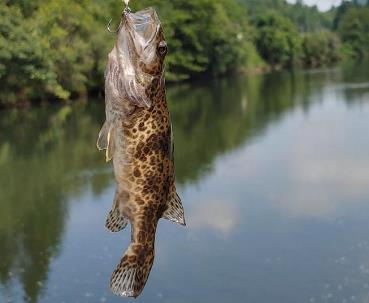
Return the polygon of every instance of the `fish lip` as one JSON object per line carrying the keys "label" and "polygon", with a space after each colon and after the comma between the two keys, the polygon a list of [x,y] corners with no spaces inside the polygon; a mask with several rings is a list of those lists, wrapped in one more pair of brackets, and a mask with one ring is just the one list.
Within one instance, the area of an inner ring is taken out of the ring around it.
{"label": "fish lip", "polygon": [[[123,23],[123,24],[128,27],[126,28],[132,40],[135,41],[136,37],[134,35],[137,31],[134,25],[137,24],[137,20],[135,20],[133,16],[145,15],[146,12],[150,17],[146,17],[149,22],[145,22],[148,23],[151,22],[155,23],[155,30],[151,33],[150,37],[146,42],[145,40],[146,45],[145,46],[142,50],[143,51],[149,47],[159,32],[160,31],[161,23],[157,13],[154,8],[150,7],[147,8],[142,10],[135,13],[133,13],[130,11],[124,11],[122,15]],[[135,43],[134,44],[136,51],[138,51],[136,46]],[[140,18],[144,20],[144,17],[140,16]],[[144,22],[140,24],[144,24]],[[139,19],[139,17],[136,18]]]}

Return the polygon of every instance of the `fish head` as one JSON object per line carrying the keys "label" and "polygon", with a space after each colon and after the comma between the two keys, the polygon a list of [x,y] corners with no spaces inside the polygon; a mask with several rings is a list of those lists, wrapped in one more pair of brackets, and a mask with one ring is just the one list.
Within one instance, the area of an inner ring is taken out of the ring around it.
{"label": "fish head", "polygon": [[167,47],[160,21],[156,12],[153,8],[149,8],[135,13],[127,12],[123,12],[121,24],[118,32],[116,46],[119,67],[122,91],[125,98],[139,106],[145,106],[150,107],[152,102],[152,96],[164,78],[164,59],[167,53]]}

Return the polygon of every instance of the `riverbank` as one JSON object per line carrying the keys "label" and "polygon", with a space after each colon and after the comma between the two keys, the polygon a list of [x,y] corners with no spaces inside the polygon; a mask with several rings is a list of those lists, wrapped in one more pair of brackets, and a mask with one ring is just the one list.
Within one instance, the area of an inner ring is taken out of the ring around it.
{"label": "riverbank", "polygon": [[[180,81],[167,81],[167,87],[169,90],[178,87],[192,85],[196,85],[199,83],[205,83],[209,81],[214,81],[218,80],[220,81],[232,78],[260,76],[273,73],[290,74],[303,71],[306,72],[315,71],[318,69],[322,71],[334,68],[350,68],[355,65],[360,65],[360,63],[353,61],[349,61],[334,65],[311,68],[296,67],[288,69],[280,66],[271,66],[265,65],[257,67],[250,67],[241,69],[232,73],[216,77],[212,77],[209,75],[202,74],[192,79]],[[64,100],[53,97],[48,99],[38,100],[37,99],[31,100],[21,100],[17,102],[7,103],[0,103],[0,110],[13,109],[17,108],[19,109],[23,109],[35,107],[46,107],[52,105],[71,105],[74,103],[86,103],[90,100],[100,100],[104,102],[103,80],[101,83],[100,89],[95,89],[80,96],[76,95],[72,98]],[[368,66],[368,61],[363,61],[364,66]]]}
{"label": "riverbank", "polygon": [[[297,66],[310,67],[322,67],[348,60],[359,60],[369,55],[369,39],[366,28],[369,28],[369,4],[365,6],[345,1],[340,7],[324,13],[302,4],[289,4],[283,0],[261,0],[257,2],[238,0],[174,0],[169,2],[160,0],[140,0],[131,3],[133,12],[148,6],[154,6],[161,19],[169,50],[166,60],[167,82],[179,82],[191,80],[208,75],[207,77],[219,77],[230,74],[234,71],[261,72],[274,69],[289,69]],[[26,0],[22,1],[4,1],[0,5],[0,107],[22,106],[32,103],[59,102],[83,98],[101,92],[104,67],[107,60],[107,55],[114,45],[115,36],[106,32],[106,25],[111,16],[118,23],[122,8],[120,1],[111,0],[79,1]]]}

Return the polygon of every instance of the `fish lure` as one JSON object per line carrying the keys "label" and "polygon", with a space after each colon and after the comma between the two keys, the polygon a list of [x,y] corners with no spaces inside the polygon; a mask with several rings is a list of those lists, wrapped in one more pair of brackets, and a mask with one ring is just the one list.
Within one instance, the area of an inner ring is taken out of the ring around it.
{"label": "fish lure", "polygon": [[173,136],[170,117],[166,100],[165,81],[165,67],[164,60],[167,53],[167,45],[160,21],[154,9],[150,8],[134,13],[128,8],[129,0],[125,0],[126,6],[121,18],[121,22],[116,34],[115,46],[109,54],[105,74],[105,88],[106,120],[99,134],[97,144],[98,150],[106,150],[106,161],[112,160],[116,183],[116,191],[112,209],[107,217],[106,226],[111,232],[119,232],[131,223],[131,242],[111,277],[110,288],[118,296],[137,297],[142,291],[146,283],[153,264],[155,236],[159,219],[164,218],[185,226],[184,209],[176,190],[173,154]]}

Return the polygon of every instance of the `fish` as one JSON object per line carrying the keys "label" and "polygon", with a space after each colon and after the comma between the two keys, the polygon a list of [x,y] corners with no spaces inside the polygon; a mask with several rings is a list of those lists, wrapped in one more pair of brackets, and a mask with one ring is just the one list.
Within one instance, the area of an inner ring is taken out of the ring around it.
{"label": "fish", "polygon": [[110,289],[116,295],[126,297],[137,297],[142,293],[153,265],[155,253],[155,239],[158,223],[161,218],[169,220],[182,225],[186,225],[183,206],[175,186],[174,150],[172,125],[166,98],[165,75],[165,59],[168,49],[160,19],[152,7],[134,13],[126,9],[122,15],[120,24],[116,34],[115,45],[109,54],[105,72],[105,122],[98,136],[97,148],[105,151],[106,162],[112,161],[116,185],[115,195],[112,208],[106,220],[106,227],[112,232],[119,232],[131,224],[131,243],[111,276]]}

